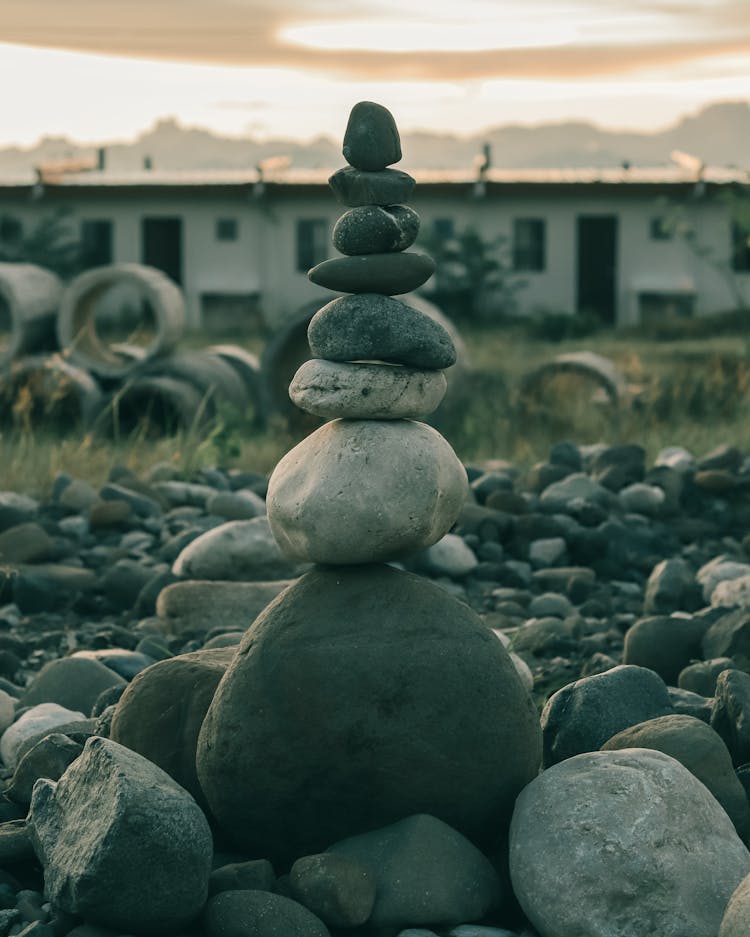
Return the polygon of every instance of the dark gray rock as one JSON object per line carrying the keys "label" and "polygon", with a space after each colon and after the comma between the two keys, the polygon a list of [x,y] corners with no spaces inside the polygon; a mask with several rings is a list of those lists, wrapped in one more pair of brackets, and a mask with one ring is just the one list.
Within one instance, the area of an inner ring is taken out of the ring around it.
{"label": "dark gray rock", "polygon": [[440,369],[449,367],[456,362],[456,351],[450,335],[439,323],[423,313],[399,301],[383,295],[365,293],[338,298],[326,304],[313,317],[308,327],[308,337],[311,353],[314,357],[343,362],[374,359],[425,369]]}
{"label": "dark gray rock", "polygon": [[334,247],[343,254],[354,255],[373,253],[387,253],[405,250],[414,242],[419,230],[419,217],[415,211],[403,205],[390,205],[386,207],[368,205],[350,209],[339,218],[334,227],[332,238]]}
{"label": "dark gray rock", "polygon": [[367,925],[372,929],[415,925],[446,926],[479,919],[499,903],[501,891],[498,875],[487,858],[471,843],[448,825],[432,816],[417,815],[408,817],[389,826],[341,841],[330,847],[329,852],[355,859],[372,872],[376,882],[375,903]]}
{"label": "dark gray rock", "polygon": [[546,767],[583,752],[597,751],[606,741],[618,732],[635,724],[673,712],[665,682],[653,671],[639,666],[621,665],[608,671],[577,680],[554,693],[547,702],[541,716],[544,747],[544,763]]}
{"label": "dark gray rock", "polygon": [[693,572],[684,559],[672,558],[660,562],[653,569],[648,579],[644,601],[644,613],[650,614],[670,613],[677,610],[696,610],[700,605],[700,591]]}
{"label": "dark gray rock", "polygon": [[723,670],[718,676],[711,716],[711,725],[723,739],[731,754],[736,767],[750,762],[750,675],[735,669]]}
{"label": "dark gray rock", "polygon": [[357,858],[330,852],[300,858],[294,864],[290,872],[289,884],[292,897],[318,916],[328,926],[334,928],[346,928],[359,927],[369,919],[374,906],[376,891],[376,876],[369,866],[363,865]]}
{"label": "dark gray rock", "polygon": [[83,747],[65,735],[53,732],[43,738],[27,751],[17,764],[9,786],[5,792],[6,796],[20,804],[30,804],[34,784],[40,777],[57,781],[73,761],[81,754]]}
{"label": "dark gray rock", "polygon": [[78,659],[95,660],[107,667],[127,681],[131,680],[139,673],[155,662],[153,658],[137,651],[132,651],[121,648],[108,648],[106,649],[76,651],[71,655],[72,659]]}
{"label": "dark gray rock", "polygon": [[385,566],[354,567],[318,567],[303,576],[254,622],[220,685],[200,731],[197,759],[198,776],[212,812],[232,840],[247,854],[285,860],[322,851],[333,842],[415,812],[429,812],[479,842],[505,823],[518,790],[539,770],[540,738],[537,714],[504,647],[472,610],[423,578]]}
{"label": "dark gray rock", "polygon": [[206,899],[213,843],[207,821],[191,796],[151,762],[111,741],[95,737],[87,742],[83,753],[57,782],[39,780],[34,788],[29,821],[34,850],[44,868],[46,893],[57,908],[114,929],[159,935],[187,924],[199,913]]}
{"label": "dark gray rock", "polygon": [[339,258],[324,261],[307,271],[311,282],[335,291],[349,293],[381,293],[389,296],[411,292],[424,284],[435,271],[435,263],[429,256],[415,252],[406,251],[397,253],[382,253]]}
{"label": "dark gray rock", "polygon": [[681,671],[693,660],[701,656],[701,643],[708,623],[697,617],[669,616],[651,616],[637,620],[628,630],[625,636],[623,664],[631,664],[652,669],[669,685],[676,685]]}
{"label": "dark gray rock", "polygon": [[343,155],[349,164],[358,169],[368,171],[379,171],[400,160],[402,156],[398,130],[393,116],[387,108],[372,102],[364,101],[358,103],[353,107],[349,117],[343,140]]}
{"label": "dark gray rock", "polygon": [[703,661],[697,661],[685,667],[678,676],[678,687],[706,697],[714,697],[718,675],[724,670],[736,668],[731,658],[724,657]]}
{"label": "dark gray rock", "polygon": [[702,656],[707,659],[726,657],[732,657],[738,669],[750,670],[750,609],[738,609],[719,618],[707,629],[702,642]]}
{"label": "dark gray rock", "polygon": [[203,927],[206,937],[330,937],[329,932],[321,920],[296,901],[278,894],[254,890],[233,890],[220,892],[208,901],[202,919]]}
{"label": "dark gray rock", "polygon": [[214,869],[210,874],[208,887],[210,896],[226,891],[247,890],[273,891],[276,883],[276,876],[270,861],[263,859],[224,864]]}
{"label": "dark gray rock", "polygon": [[68,657],[49,661],[38,673],[22,697],[22,706],[34,706],[41,703],[55,703],[68,709],[82,712],[86,714],[90,713],[99,695],[105,690],[113,686],[123,686],[127,683],[119,674],[95,659],[76,657]]}
{"label": "dark gray rock", "polygon": [[387,206],[407,202],[415,186],[415,178],[400,170],[387,169],[377,172],[363,171],[347,166],[334,173],[327,181],[339,203],[352,207],[371,205]]}

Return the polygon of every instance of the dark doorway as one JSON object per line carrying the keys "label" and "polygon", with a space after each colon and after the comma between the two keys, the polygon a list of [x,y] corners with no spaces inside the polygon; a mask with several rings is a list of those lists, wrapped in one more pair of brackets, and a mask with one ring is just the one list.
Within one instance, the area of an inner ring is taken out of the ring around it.
{"label": "dark doorway", "polygon": [[177,284],[182,284],[182,219],[172,217],[142,218],[142,259],[143,263],[161,270],[171,278]]}
{"label": "dark doorway", "polygon": [[596,315],[603,323],[613,325],[616,321],[616,294],[617,220],[616,216],[579,216],[577,220],[577,311]]}

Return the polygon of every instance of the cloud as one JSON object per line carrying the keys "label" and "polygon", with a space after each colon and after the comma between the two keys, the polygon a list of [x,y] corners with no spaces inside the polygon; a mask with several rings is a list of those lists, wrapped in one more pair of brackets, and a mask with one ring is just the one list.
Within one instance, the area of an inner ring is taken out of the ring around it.
{"label": "cloud", "polygon": [[[621,74],[648,67],[673,65],[721,55],[750,53],[750,3],[743,0],[621,0],[603,9],[599,0],[526,0],[525,14],[540,8],[540,16],[578,17],[579,38],[570,44],[498,50],[386,52],[374,49],[329,50],[285,43],[278,35],[289,24],[341,21],[341,4],[330,0],[287,0],[283,5],[269,0],[65,0],[3,0],[0,15],[0,42],[119,56],[211,64],[297,68],[349,79],[451,81],[502,78],[581,78]],[[348,0],[345,18],[404,17],[404,5],[385,0]],[[461,9],[477,14],[490,9],[482,0],[465,0]],[[420,3],[414,3],[407,14],[413,19]]]}

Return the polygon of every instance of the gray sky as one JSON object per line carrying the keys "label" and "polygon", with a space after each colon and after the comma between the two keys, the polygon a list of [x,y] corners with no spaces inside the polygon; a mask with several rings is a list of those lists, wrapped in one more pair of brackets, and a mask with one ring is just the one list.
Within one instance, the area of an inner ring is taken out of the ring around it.
{"label": "gray sky", "polygon": [[750,0],[460,0],[293,0],[282,3],[265,0],[2,0],[0,7],[0,80],[4,89],[0,142],[29,143],[44,133],[63,133],[89,140],[130,137],[162,115],[225,132],[310,138],[318,133],[340,134],[351,104],[364,97],[381,101],[394,111],[402,129],[432,129],[464,133],[505,122],[536,122],[583,117],[614,128],[656,129],[714,100],[750,99]]}

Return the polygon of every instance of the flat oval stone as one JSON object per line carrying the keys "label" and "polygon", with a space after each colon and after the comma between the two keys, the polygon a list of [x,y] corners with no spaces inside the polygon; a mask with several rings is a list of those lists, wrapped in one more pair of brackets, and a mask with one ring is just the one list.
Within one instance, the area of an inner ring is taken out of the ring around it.
{"label": "flat oval stone", "polygon": [[456,362],[456,351],[453,341],[445,328],[429,316],[404,303],[379,294],[355,294],[331,300],[317,312],[308,325],[308,341],[313,357],[337,361],[380,360],[423,369],[441,369],[449,367]]}
{"label": "flat oval stone", "polygon": [[418,233],[420,224],[418,213],[404,205],[394,205],[386,207],[368,205],[351,209],[339,218],[333,230],[332,238],[334,247],[343,254],[350,255],[403,251],[412,245]]}
{"label": "flat oval stone", "polygon": [[339,203],[352,207],[368,205],[387,205],[400,204],[408,201],[416,183],[414,178],[401,170],[385,169],[378,172],[362,171],[348,166],[339,170],[329,177],[328,183]]}
{"label": "flat oval stone", "polygon": [[387,295],[403,294],[416,289],[427,281],[436,269],[435,261],[427,255],[415,252],[379,253],[326,260],[308,271],[308,278],[314,283],[335,291],[353,293],[381,293]]}
{"label": "flat oval stone", "polygon": [[448,443],[438,432],[425,424],[406,420],[334,420],[321,427],[281,458],[268,483],[267,506],[269,523],[280,548],[287,556],[324,564],[344,565],[385,561],[423,549],[438,541],[451,528],[462,508],[468,489],[466,471]]}
{"label": "flat oval stone", "polygon": [[343,141],[343,154],[348,163],[358,169],[369,171],[377,171],[399,161],[402,157],[399,133],[393,116],[387,108],[373,102],[363,101],[355,105],[350,114]]}
{"label": "flat oval stone", "polygon": [[289,387],[290,398],[302,410],[326,418],[379,419],[418,419],[426,416],[436,409],[446,392],[447,382],[442,371],[415,369],[389,365],[340,363],[316,358],[305,362],[296,373]]}

